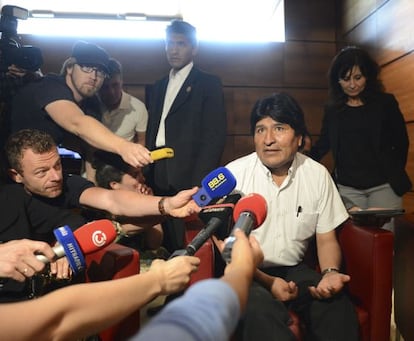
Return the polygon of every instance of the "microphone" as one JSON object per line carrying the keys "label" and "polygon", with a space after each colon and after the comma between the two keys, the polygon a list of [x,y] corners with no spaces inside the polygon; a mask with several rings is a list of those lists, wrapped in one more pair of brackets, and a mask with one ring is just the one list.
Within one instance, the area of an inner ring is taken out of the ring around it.
{"label": "microphone", "polygon": [[[117,231],[112,222],[106,219],[101,219],[85,224],[73,232],[67,225],[58,228],[53,231],[59,244],[53,248],[56,260],[65,256],[66,256],[72,271],[76,274],[83,270],[85,268],[86,264],[84,256],[86,254],[92,253],[110,244],[114,241],[117,235]],[[37,254],[36,258],[46,264],[50,262],[48,258],[41,254]]]}
{"label": "microphone", "polygon": [[210,172],[207,176],[206,175],[203,179],[201,183],[201,187],[193,196],[194,201],[201,207],[208,205],[213,199],[222,197],[229,194],[236,186],[236,180],[232,173],[228,169],[224,167],[220,167]]}
{"label": "microphone", "polygon": [[[232,218],[232,214],[234,207],[234,203],[230,202],[223,202],[225,203],[206,206],[200,211],[199,216],[202,221],[206,223],[206,226],[202,229],[198,233],[187,246],[185,249],[176,250],[170,257],[171,258],[185,255],[190,256],[194,255],[203,244],[214,234],[216,230],[223,226],[227,226]],[[240,198],[240,194],[230,196],[229,201],[239,200],[237,199]]]}
{"label": "microphone", "polygon": [[226,240],[222,253],[222,256],[226,263],[230,263],[231,259],[231,254],[234,243],[236,239],[234,236],[234,229],[240,228],[248,237],[252,230],[260,226],[266,218],[267,212],[267,203],[263,196],[256,193],[252,193],[239,200],[234,209],[233,216],[235,223],[231,234]]}
{"label": "microphone", "polygon": [[231,212],[233,212],[235,204],[239,201],[241,197],[241,193],[233,193],[221,198],[214,204],[206,206],[202,208],[198,215],[201,221],[207,224],[212,217],[217,217],[221,219],[222,223],[213,233],[220,239],[225,239],[230,233],[230,226],[232,226],[234,222],[233,219],[232,214],[229,215],[227,210],[223,210],[223,207],[227,207],[231,208]]}
{"label": "microphone", "polygon": [[166,158],[173,158],[174,156],[174,151],[173,149],[168,147],[164,147],[164,148],[157,149],[150,152],[150,154],[151,158],[155,161]]}

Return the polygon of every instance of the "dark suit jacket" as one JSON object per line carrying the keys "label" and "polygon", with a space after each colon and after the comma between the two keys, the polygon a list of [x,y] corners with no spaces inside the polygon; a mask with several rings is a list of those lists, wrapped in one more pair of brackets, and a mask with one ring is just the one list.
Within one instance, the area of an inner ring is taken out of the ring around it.
{"label": "dark suit jacket", "polygon": [[[367,118],[370,128],[366,133],[370,138],[378,159],[381,163],[382,170],[391,186],[397,195],[401,196],[411,189],[411,182],[405,170],[409,144],[408,136],[403,116],[399,108],[398,103],[393,95],[384,93],[378,95],[375,99],[373,98],[366,105]],[[325,111],[320,138],[312,148],[310,156],[319,161],[331,148],[335,162],[338,157],[338,152],[339,132],[340,128],[339,121],[340,110],[327,106]]]}
{"label": "dark suit jacket", "polygon": [[[147,180],[157,194],[170,194],[183,189],[187,189],[200,184],[202,179],[211,171],[219,166],[225,143],[227,123],[222,85],[221,81],[218,77],[206,73],[197,68],[193,67],[172,105],[165,122],[166,146],[173,148],[175,154],[174,158],[157,161],[151,166],[147,175]],[[148,108],[149,116],[146,134],[146,147],[151,150],[155,149],[155,142],[163,107],[168,81],[168,76],[154,83],[152,88]]]}

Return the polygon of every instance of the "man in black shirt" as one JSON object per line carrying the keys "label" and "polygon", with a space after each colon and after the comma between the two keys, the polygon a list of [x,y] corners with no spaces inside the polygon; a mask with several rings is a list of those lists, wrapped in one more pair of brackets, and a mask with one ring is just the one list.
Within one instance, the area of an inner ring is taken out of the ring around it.
{"label": "man in black shirt", "polygon": [[86,114],[80,107],[81,103],[94,96],[100,88],[108,72],[107,66],[109,57],[105,50],[94,44],[83,42],[78,42],[73,46],[72,55],[65,61],[62,75],[49,74],[22,87],[14,97],[12,101],[10,117],[11,133],[28,128],[41,130],[51,134],[57,145],[65,143],[69,140],[73,142],[75,136],[93,147],[119,154],[126,162],[135,167],[142,167],[152,162],[149,152],[144,146],[130,142],[114,134],[95,118]]}

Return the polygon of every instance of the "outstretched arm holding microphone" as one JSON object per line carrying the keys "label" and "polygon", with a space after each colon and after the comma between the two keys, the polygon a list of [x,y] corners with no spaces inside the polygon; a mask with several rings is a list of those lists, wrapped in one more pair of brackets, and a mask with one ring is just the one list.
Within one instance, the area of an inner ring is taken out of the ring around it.
{"label": "outstretched arm holding microphone", "polygon": [[[148,272],[116,280],[76,285],[57,290],[35,300],[1,305],[0,310],[1,315],[0,328],[3,334],[16,341],[31,339],[75,339],[94,334],[116,323],[160,294],[166,295],[182,290],[189,282],[190,274],[197,271],[200,260],[195,256],[180,256],[166,261],[154,260]],[[202,281],[191,287],[188,293],[174,301],[156,316],[143,331],[136,336],[138,340],[156,339],[157,335],[169,335],[169,340],[192,340],[195,331],[208,335],[215,340],[227,340],[233,331],[247,298],[248,288],[252,280],[255,267],[262,261],[263,255],[257,242],[252,236],[249,241],[242,231],[238,230],[234,232],[236,240],[232,253],[232,262],[228,265],[222,278]],[[189,323],[183,324],[174,322],[176,316],[188,319]],[[204,293],[205,289],[212,285],[219,287],[224,290],[209,290]],[[209,319],[219,324],[212,327],[210,323],[205,324]],[[217,302],[221,311],[217,312]]]}

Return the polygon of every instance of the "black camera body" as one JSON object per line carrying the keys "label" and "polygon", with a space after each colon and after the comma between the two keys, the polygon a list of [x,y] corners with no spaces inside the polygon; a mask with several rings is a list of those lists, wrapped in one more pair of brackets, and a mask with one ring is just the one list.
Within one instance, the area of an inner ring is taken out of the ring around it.
{"label": "black camera body", "polygon": [[21,19],[26,20],[28,17],[28,10],[17,6],[7,5],[2,7],[0,19],[0,30],[1,34],[0,45],[0,71],[7,71],[8,66],[13,64],[23,69],[30,71],[37,71],[43,63],[43,57],[40,49],[32,46],[25,45],[21,45],[19,36],[17,34],[17,19]]}

